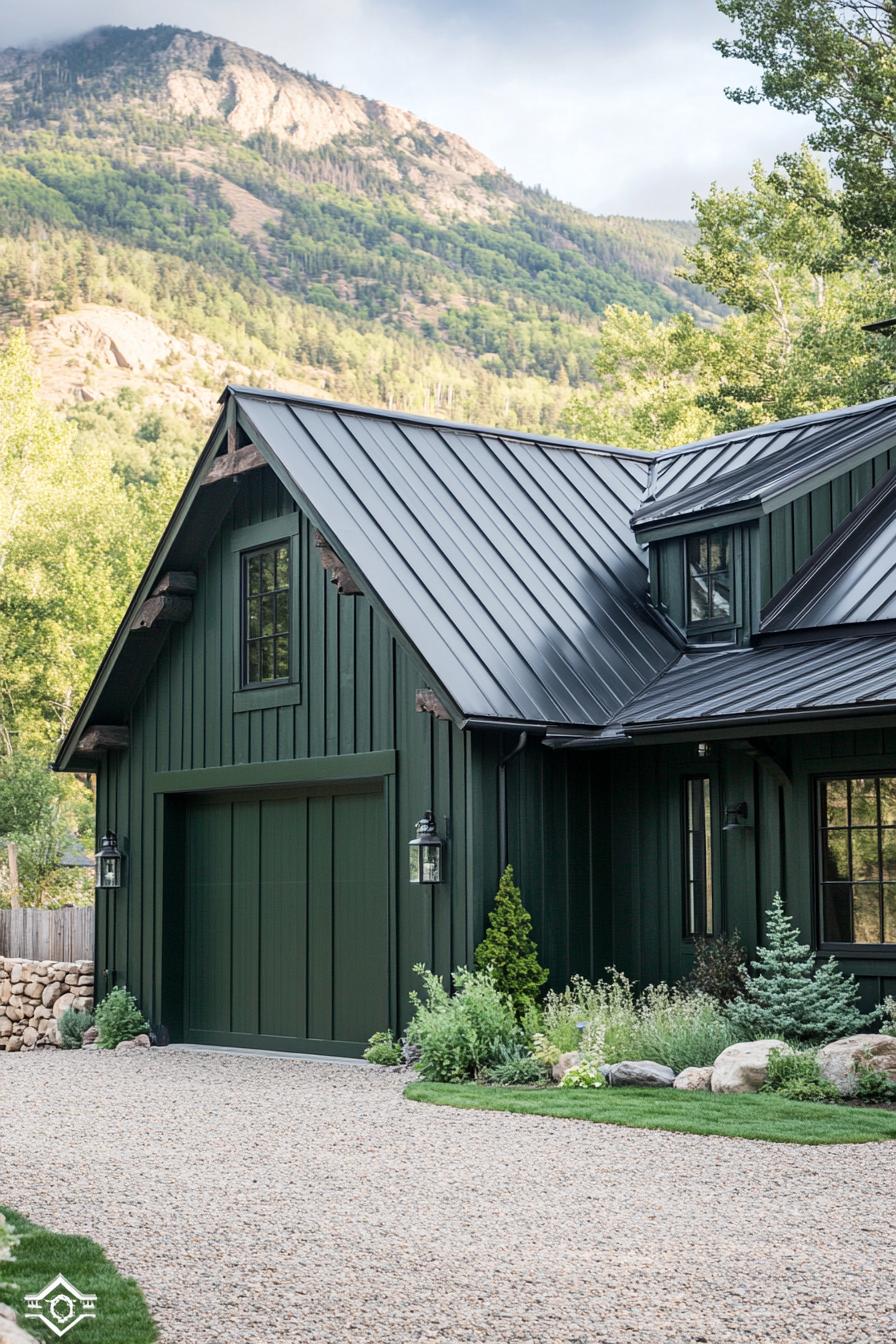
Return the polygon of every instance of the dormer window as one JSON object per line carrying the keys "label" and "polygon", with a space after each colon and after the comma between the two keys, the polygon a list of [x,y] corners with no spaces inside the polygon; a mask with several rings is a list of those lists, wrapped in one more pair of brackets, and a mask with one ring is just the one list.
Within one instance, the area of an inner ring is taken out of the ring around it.
{"label": "dormer window", "polygon": [[692,535],[686,538],[687,605],[689,627],[724,626],[733,623],[732,583],[731,578],[731,533],[726,530]]}

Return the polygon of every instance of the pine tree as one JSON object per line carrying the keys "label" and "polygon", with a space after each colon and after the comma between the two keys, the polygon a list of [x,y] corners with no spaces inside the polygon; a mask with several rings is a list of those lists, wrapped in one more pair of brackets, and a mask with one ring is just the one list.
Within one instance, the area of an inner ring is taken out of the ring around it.
{"label": "pine tree", "polygon": [[522,901],[520,889],[513,881],[513,869],[509,864],[502,874],[493,910],[489,914],[486,935],[475,951],[476,967],[481,970],[490,969],[497,988],[509,998],[519,1018],[535,1000],[548,978],[548,971],[539,964],[537,946],[532,936],[532,920]]}
{"label": "pine tree", "polygon": [[799,942],[799,932],[786,912],[779,892],[775,894],[769,913],[766,945],[758,948],[746,989],[730,1006],[729,1015],[735,1026],[753,1037],[773,1037],[795,1042],[821,1043],[858,1031],[869,1019],[858,1011],[858,984],[853,976],[843,976],[833,957],[815,970],[813,953],[810,947]]}

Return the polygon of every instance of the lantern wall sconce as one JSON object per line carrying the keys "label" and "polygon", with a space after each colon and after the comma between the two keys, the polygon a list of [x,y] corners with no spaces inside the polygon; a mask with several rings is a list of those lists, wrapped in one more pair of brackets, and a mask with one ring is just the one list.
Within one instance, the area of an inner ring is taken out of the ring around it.
{"label": "lantern wall sconce", "polygon": [[709,758],[712,753],[711,745],[707,742],[699,742],[697,745],[697,754],[698,758],[703,759]]}
{"label": "lantern wall sconce", "polygon": [[111,890],[121,888],[122,866],[122,855],[117,843],[117,834],[110,830],[102,838],[100,848],[95,857],[96,871],[95,885],[97,889]]}
{"label": "lantern wall sconce", "polygon": [[748,828],[748,805],[744,800],[739,803],[726,805],[723,831],[733,831]]}
{"label": "lantern wall sconce", "polygon": [[426,811],[416,825],[416,837],[409,842],[409,881],[413,884],[438,884],[443,881],[444,865],[443,861],[445,842],[436,832],[435,818],[432,811]]}

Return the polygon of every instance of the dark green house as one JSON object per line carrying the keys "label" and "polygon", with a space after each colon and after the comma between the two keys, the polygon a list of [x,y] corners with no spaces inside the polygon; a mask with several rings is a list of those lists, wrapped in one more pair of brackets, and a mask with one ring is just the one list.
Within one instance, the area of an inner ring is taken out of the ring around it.
{"label": "dark green house", "polygon": [[[176,1041],[356,1054],[373,1030],[403,1022],[418,960],[444,972],[471,959],[504,862],[514,863],[554,983],[615,964],[643,983],[687,972],[695,935],[735,928],[752,944],[776,889],[821,955],[833,952],[859,977],[868,1006],[896,985],[896,400],[818,415],[648,455],[238,388],[227,389],[218,423],[58,757],[56,768],[97,772],[98,835],[115,830],[124,856],[120,886],[97,891],[97,988],[125,982]],[[408,844],[427,811],[444,841],[442,882],[411,882]]]}

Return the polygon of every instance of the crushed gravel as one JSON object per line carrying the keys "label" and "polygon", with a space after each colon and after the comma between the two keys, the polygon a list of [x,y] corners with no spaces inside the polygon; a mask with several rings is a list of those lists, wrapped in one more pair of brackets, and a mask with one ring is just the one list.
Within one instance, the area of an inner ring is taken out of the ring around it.
{"label": "crushed gravel", "polygon": [[394,1073],[272,1058],[155,1050],[117,1054],[50,1051],[0,1056],[0,1092],[7,1117],[0,1140],[0,1199],[47,1227],[92,1235],[143,1288],[165,1344],[348,1344],[413,1344],[424,1341],[572,1344],[892,1344],[896,1336],[893,1224],[896,1207],[896,1143],[816,1148],[629,1130],[572,1121],[437,1108],[403,1100],[404,1077]]}

